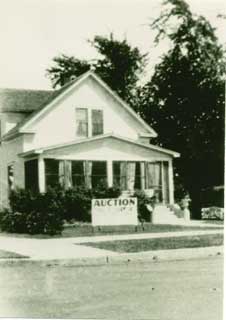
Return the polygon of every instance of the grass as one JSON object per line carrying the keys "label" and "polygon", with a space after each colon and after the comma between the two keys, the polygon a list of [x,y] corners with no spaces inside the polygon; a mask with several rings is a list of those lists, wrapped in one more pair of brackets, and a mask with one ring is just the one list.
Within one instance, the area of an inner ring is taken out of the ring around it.
{"label": "grass", "polygon": [[136,229],[134,226],[114,226],[116,227],[108,226],[99,228],[97,227],[93,228],[90,223],[77,223],[77,224],[70,226],[65,227],[61,235],[50,236],[41,234],[37,235],[22,234],[1,232],[1,235],[7,236],[11,236],[21,238],[36,238],[41,239],[56,238],[60,238],[81,237],[86,236],[109,235],[133,234],[142,233],[147,233],[168,232],[181,231],[204,230],[215,230],[215,229],[219,230],[219,226],[214,227],[202,226],[204,227],[194,226],[170,225],[154,225],[150,223],[144,223],[143,228],[140,224]]}
{"label": "grass", "polygon": [[224,221],[222,220],[202,220],[204,224],[211,223],[211,224],[222,225],[223,226],[224,225]]}
{"label": "grass", "polygon": [[62,233],[62,237],[72,237],[106,235],[134,234],[141,233],[149,233],[170,232],[181,231],[204,230],[215,230],[213,229],[219,230],[219,227],[210,227],[206,226],[206,227],[193,226],[171,225],[154,225],[150,223],[145,223],[143,227],[140,225],[136,228],[133,226],[120,226],[114,227],[108,226],[102,227],[99,229],[96,227],[93,229],[91,225],[78,225],[73,227],[71,226],[65,228]]}
{"label": "grass", "polygon": [[214,234],[212,235],[190,236],[161,238],[149,239],[127,240],[107,241],[103,242],[87,243],[84,245],[92,247],[122,253],[127,253],[147,251],[158,250],[166,250],[184,248],[194,248],[201,247],[218,246],[223,245],[223,234]]}
{"label": "grass", "polygon": [[16,253],[15,252],[11,252],[3,250],[0,250],[0,259],[5,259],[14,258],[18,259],[25,258],[29,258],[28,256],[24,256]]}

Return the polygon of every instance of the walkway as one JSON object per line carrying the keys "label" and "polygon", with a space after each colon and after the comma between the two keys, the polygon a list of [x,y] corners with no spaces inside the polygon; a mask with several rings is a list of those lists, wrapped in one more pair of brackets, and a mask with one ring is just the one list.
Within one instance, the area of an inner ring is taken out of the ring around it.
{"label": "walkway", "polygon": [[[182,231],[173,232],[155,233],[132,234],[122,235],[109,235],[101,236],[83,237],[71,238],[37,239],[26,238],[8,237],[0,236],[0,250],[11,251],[25,256],[29,256],[32,260],[46,260],[69,259],[76,259],[106,257],[118,256],[118,253],[101,249],[85,246],[86,242],[114,241],[115,240],[144,239],[190,236],[197,235],[195,236],[211,234],[223,234],[224,230],[222,229],[216,229],[214,230],[204,230]],[[84,245],[78,245],[83,243]]]}

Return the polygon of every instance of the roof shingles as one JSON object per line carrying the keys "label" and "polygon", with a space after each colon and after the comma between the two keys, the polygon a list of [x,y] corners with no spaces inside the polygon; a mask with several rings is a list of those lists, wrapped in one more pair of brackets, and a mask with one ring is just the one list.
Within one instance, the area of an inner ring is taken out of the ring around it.
{"label": "roof shingles", "polygon": [[41,108],[39,107],[41,106],[47,103],[47,102],[55,93],[54,91],[40,90],[13,89],[0,89],[0,113],[5,112],[13,112],[18,113],[16,112],[30,113]]}

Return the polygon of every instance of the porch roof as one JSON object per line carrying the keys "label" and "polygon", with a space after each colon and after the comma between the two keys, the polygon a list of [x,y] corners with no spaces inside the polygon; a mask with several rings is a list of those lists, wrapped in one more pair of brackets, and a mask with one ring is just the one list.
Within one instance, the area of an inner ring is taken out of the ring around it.
{"label": "porch roof", "polygon": [[176,157],[180,157],[180,154],[174,151],[164,148],[151,144],[145,144],[134,140],[110,133],[111,134],[98,135],[98,136],[82,139],[77,140],[73,140],[73,141],[61,144],[53,145],[46,147],[34,149],[19,154],[19,156],[23,157],[27,157],[45,153],[46,152],[52,150],[57,150],[76,145],[89,143],[92,142],[105,139],[112,138],[120,141],[125,142],[151,150],[158,151],[176,158]]}

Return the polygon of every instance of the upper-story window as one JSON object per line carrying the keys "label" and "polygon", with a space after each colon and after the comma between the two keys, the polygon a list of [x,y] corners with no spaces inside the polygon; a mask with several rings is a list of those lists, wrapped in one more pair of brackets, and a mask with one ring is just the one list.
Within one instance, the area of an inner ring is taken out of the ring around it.
{"label": "upper-story window", "polygon": [[103,110],[96,109],[80,108],[76,108],[76,135],[79,137],[87,137],[99,135],[103,134],[104,129],[102,128],[104,127],[103,120]]}
{"label": "upper-story window", "polygon": [[77,136],[82,137],[88,137],[88,109],[82,108],[76,108],[76,132]]}
{"label": "upper-story window", "polygon": [[92,136],[103,134],[103,110],[92,110]]}

